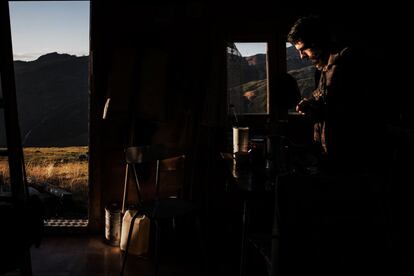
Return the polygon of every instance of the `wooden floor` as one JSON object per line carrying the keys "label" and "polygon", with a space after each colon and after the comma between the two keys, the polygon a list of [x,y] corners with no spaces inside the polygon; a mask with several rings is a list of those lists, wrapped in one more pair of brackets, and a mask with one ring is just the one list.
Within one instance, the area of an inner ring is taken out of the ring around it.
{"label": "wooden floor", "polygon": [[[94,235],[60,235],[56,236],[45,236],[39,248],[32,247],[31,253],[33,276],[80,276],[84,275],[101,276],[119,275],[122,261],[122,253],[118,247],[114,247],[105,243],[102,237]],[[239,275],[238,266],[238,258],[237,253],[230,257],[227,253],[218,251],[212,254],[205,263],[200,257],[199,252],[193,251],[185,253],[179,248],[173,247],[163,251],[160,262],[159,276],[167,275],[172,276],[176,275],[185,276],[189,275],[194,276],[200,276],[211,275],[224,276]],[[130,255],[126,267],[125,276],[133,275],[146,276],[152,276],[153,270],[152,260]],[[247,275],[264,275],[254,273]],[[6,275],[19,275],[18,273]]]}
{"label": "wooden floor", "polygon": [[[122,254],[119,247],[108,246],[100,236],[85,236],[77,235],[75,236],[59,236],[45,237],[40,247],[31,249],[33,275],[38,276],[55,275],[53,276],[90,275],[95,276],[108,275],[119,275],[122,261]],[[186,262],[186,259],[178,260],[174,260],[164,255],[160,268],[159,275],[206,275],[201,266],[195,266]],[[152,275],[153,269],[151,259],[144,259],[130,254],[124,276],[137,275],[143,276]]]}
{"label": "wooden floor", "polygon": [[[163,225],[161,233],[161,249],[159,271],[158,276],[211,276],[240,276],[240,255],[241,225],[239,213],[235,215],[224,212],[222,208],[217,214],[224,213],[210,219],[200,235],[191,223],[184,220],[176,222],[176,231],[171,231],[171,225]],[[123,254],[118,247],[114,247],[105,243],[103,235],[92,235],[78,232],[70,234],[59,232],[51,234],[45,234],[39,248],[31,247],[31,256],[33,276],[80,276],[85,275],[102,276],[120,275]],[[144,259],[130,254],[124,275],[153,276],[154,269],[152,258]],[[261,257],[250,246],[245,276],[267,276],[266,268]],[[21,275],[17,271],[5,274],[9,276]]]}

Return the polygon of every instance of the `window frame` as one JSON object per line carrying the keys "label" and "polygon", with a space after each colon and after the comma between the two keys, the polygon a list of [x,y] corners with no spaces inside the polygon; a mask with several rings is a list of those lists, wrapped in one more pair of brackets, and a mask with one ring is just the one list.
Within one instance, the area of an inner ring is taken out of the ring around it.
{"label": "window frame", "polygon": [[[93,196],[91,191],[98,188],[95,187],[100,184],[95,178],[92,172],[95,169],[100,166],[99,159],[95,158],[93,154],[90,154],[88,161],[88,223],[86,227],[82,227],[81,231],[95,232],[98,227],[95,223],[90,223],[96,221],[100,210],[96,203],[100,203],[98,198],[101,198],[100,190],[98,195]],[[88,129],[89,137],[88,148],[89,152],[93,151],[97,146],[95,142],[94,136],[91,130],[93,129],[92,124],[95,124],[91,115],[94,111],[93,96],[94,87],[92,82],[94,73],[92,64],[93,62],[92,31],[93,12],[94,1],[90,0],[75,0],[81,2],[89,2],[89,67],[88,75],[89,83],[89,118]],[[7,0],[8,10],[10,2],[41,2],[41,0]],[[3,52],[5,50],[2,48],[0,55],[4,55],[13,60],[13,50],[9,53]],[[71,2],[74,0],[54,0],[57,2]],[[14,73],[14,69],[13,71],[13,79],[9,79],[15,86]],[[72,231],[66,227],[63,227],[64,231]],[[10,14],[8,19],[10,23]],[[10,32],[10,41],[12,38]]]}
{"label": "window frame", "polygon": [[271,124],[279,120],[278,108],[274,97],[276,97],[277,89],[275,81],[278,74],[286,71],[286,62],[285,53],[280,49],[283,49],[280,37],[281,36],[274,32],[264,33],[257,33],[242,33],[244,34],[236,33],[229,33],[225,38],[223,53],[226,53],[224,64],[225,64],[224,73],[225,78],[223,90],[226,96],[226,111],[227,124],[231,125],[234,115],[230,112],[228,107],[229,105],[227,91],[227,46],[229,42],[246,43],[267,43],[267,74],[268,96],[267,102],[268,102],[268,114],[237,114],[241,125],[242,124],[248,126],[253,129],[253,133],[261,134],[266,132],[267,125]]}

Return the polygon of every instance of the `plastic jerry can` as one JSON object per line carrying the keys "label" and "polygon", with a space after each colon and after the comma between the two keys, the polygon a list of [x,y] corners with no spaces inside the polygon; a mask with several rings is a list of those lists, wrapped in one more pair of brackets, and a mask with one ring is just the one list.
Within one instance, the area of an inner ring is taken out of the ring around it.
{"label": "plastic jerry can", "polygon": [[[138,215],[134,223],[133,232],[132,230],[130,245],[128,251],[129,253],[137,255],[143,255],[148,253],[149,246],[150,230],[150,220],[147,216],[143,215]],[[123,216],[121,236],[120,249],[125,250],[127,245],[128,235],[130,228],[132,219],[135,214],[138,210],[127,210]]]}

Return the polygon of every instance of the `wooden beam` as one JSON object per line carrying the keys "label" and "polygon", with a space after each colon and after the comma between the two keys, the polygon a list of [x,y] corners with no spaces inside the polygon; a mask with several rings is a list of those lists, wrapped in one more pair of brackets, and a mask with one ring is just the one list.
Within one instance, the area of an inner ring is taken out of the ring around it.
{"label": "wooden beam", "polygon": [[19,124],[17,108],[16,93],[12,45],[8,1],[0,1],[0,64],[1,84],[3,96],[4,115],[6,134],[6,138],[8,150],[10,171],[11,187],[13,197],[16,202],[24,202],[27,198],[28,192],[24,175],[24,163]]}

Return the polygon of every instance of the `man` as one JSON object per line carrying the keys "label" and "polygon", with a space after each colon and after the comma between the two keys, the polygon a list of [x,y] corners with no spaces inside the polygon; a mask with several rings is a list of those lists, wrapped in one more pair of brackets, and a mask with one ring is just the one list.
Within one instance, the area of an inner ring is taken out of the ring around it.
{"label": "man", "polygon": [[337,170],[344,170],[363,171],[375,166],[373,162],[378,159],[373,158],[376,151],[374,142],[379,138],[379,117],[373,109],[373,98],[370,93],[375,93],[373,83],[370,79],[369,71],[363,68],[367,61],[360,53],[346,46],[339,45],[329,27],[321,18],[313,16],[301,18],[295,22],[288,35],[288,41],[294,45],[302,59],[309,59],[318,70],[320,74],[319,83],[310,98],[300,100],[296,108],[298,112],[309,116],[314,121],[314,140],[319,149],[322,167]]}
{"label": "man", "polygon": [[[380,186],[381,181],[378,177],[381,163],[382,118],[378,115],[382,112],[378,99],[379,91],[375,85],[380,81],[374,78],[376,68],[367,56],[355,48],[340,45],[326,23],[319,17],[310,16],[301,18],[295,22],[288,35],[288,41],[294,45],[302,59],[309,59],[317,69],[320,76],[317,86],[310,97],[301,100],[296,107],[297,111],[308,116],[314,124],[314,141],[318,148],[322,173],[319,178],[314,178],[297,189],[298,193],[302,192],[310,202],[305,206],[317,206],[305,215],[325,222],[314,230],[320,238],[316,246],[323,253],[318,268],[325,267],[323,272],[318,275],[373,275],[373,265],[381,256],[381,236],[376,225],[370,223],[374,215],[379,216],[379,208],[375,205],[377,201],[369,187]],[[316,265],[317,261],[316,257],[312,262]],[[315,200],[322,197],[323,201]]]}

